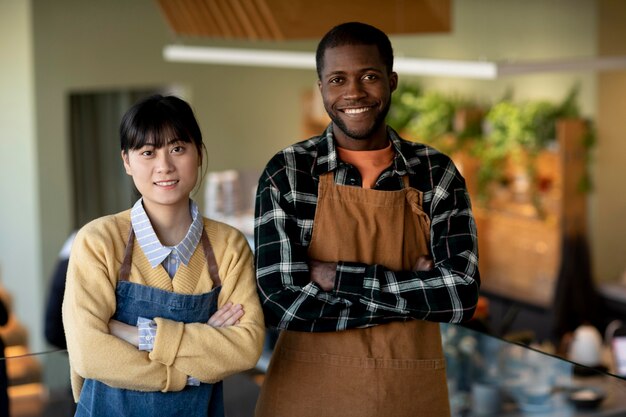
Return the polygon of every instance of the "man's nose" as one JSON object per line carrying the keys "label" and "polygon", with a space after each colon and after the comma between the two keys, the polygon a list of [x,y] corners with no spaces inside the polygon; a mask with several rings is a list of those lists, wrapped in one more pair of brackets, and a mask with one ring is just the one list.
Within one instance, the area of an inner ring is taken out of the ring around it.
{"label": "man's nose", "polygon": [[344,97],[346,99],[353,99],[351,100],[363,98],[366,94],[366,93],[360,80],[350,80],[345,84]]}

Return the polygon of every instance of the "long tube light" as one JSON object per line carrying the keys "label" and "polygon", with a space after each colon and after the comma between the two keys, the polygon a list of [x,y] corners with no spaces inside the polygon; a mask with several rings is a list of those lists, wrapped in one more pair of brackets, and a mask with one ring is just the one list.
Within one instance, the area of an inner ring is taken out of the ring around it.
{"label": "long tube light", "polygon": [[189,46],[171,45],[164,48],[163,55],[166,61],[179,62],[208,63],[248,66],[272,67],[306,69],[315,69],[315,57],[313,53],[303,52],[263,50],[228,48],[205,47]]}
{"label": "long tube light", "polygon": [[[505,62],[501,63],[482,61],[441,60],[398,57],[394,59],[394,70],[400,74],[482,79],[494,79],[502,76],[546,72],[585,71],[617,70],[626,68],[626,56],[607,57],[572,59],[565,59],[554,61]],[[315,53],[304,52],[208,47],[195,46],[169,45],[164,47],[163,54],[165,60],[173,62],[186,62],[233,65],[263,67],[305,69],[315,69]]]}

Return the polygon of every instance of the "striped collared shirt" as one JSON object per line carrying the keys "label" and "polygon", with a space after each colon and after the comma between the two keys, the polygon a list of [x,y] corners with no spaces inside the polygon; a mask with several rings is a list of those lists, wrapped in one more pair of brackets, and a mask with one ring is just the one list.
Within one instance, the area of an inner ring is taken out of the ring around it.
{"label": "striped collared shirt", "polygon": [[[182,262],[187,266],[201,238],[203,227],[203,221],[195,202],[190,199],[190,210],[192,218],[192,222],[186,235],[180,243],[174,246],[165,246],[161,244],[143,207],[141,197],[134,205],[131,211],[131,223],[137,240],[153,269],[162,264],[169,276],[173,278]],[[152,351],[157,330],[156,321],[139,316],[137,322],[139,341],[139,350]],[[196,386],[201,383],[195,378],[189,376],[186,384]]]}
{"label": "striped collared shirt", "polygon": [[328,331],[367,326],[412,318],[443,322],[462,322],[472,316],[477,300],[480,281],[478,264],[476,228],[464,179],[448,157],[428,146],[401,139],[393,129],[388,128],[388,134],[396,154],[392,164],[380,174],[374,189],[391,191],[403,188],[402,176],[408,175],[410,186],[423,192],[423,208],[431,220],[431,253],[436,266],[430,271],[392,271],[381,265],[369,265],[353,262],[338,262],[334,289],[326,292],[310,280],[306,254],[311,238],[317,201],[319,175],[334,170],[336,184],[361,186],[361,177],[357,169],[339,160],[330,125],[323,135],[298,143],[279,152],[268,163],[259,180],[255,212],[255,258],[259,293],[264,309],[266,324],[271,327],[303,331]]}
{"label": "striped collared shirt", "polygon": [[132,208],[131,213],[131,221],[138,243],[151,264],[152,268],[156,268],[159,264],[163,265],[169,276],[173,278],[181,262],[187,266],[200,240],[203,228],[203,222],[196,204],[193,200],[190,200],[190,210],[192,218],[192,223],[186,235],[180,243],[175,246],[166,246],[162,245],[157,236],[146,213],[142,203],[142,199],[139,199]]}

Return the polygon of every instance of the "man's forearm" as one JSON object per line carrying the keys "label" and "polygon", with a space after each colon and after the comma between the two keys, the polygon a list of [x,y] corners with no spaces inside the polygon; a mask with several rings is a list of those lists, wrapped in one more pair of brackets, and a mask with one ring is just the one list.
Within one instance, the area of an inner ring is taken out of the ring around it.
{"label": "man's forearm", "polygon": [[381,316],[402,316],[438,322],[460,322],[470,318],[475,308],[478,297],[479,279],[476,257],[461,254],[453,259],[439,263],[432,270],[420,271],[391,271],[381,265],[370,265],[346,262],[339,262],[337,269],[337,276],[333,295],[347,299],[366,306],[367,310]]}
{"label": "man's forearm", "polygon": [[[310,271],[311,282],[315,282],[325,291],[332,291],[335,287],[337,262],[324,262],[311,259],[308,263]],[[431,256],[420,256],[413,267],[412,271],[427,271],[432,269],[434,265]]]}

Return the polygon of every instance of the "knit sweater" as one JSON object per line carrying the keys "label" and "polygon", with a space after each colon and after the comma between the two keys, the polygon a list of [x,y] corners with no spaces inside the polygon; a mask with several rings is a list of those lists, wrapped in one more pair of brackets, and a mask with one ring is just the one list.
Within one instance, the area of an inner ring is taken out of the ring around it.
{"label": "knit sweater", "polygon": [[[213,383],[227,376],[253,367],[260,356],[264,337],[264,321],[256,289],[252,254],[245,238],[238,230],[219,222],[204,218],[204,226],[215,253],[222,285],[218,301],[218,308],[229,302],[243,305],[245,312],[238,325],[217,329],[204,323],[183,323],[156,317],[157,333],[152,352],[139,351],[136,347],[109,333],[108,324],[116,309],[116,286],[130,227],[130,209],[120,213],[95,220],[86,225],[78,232],[71,251],[63,307],[63,318],[69,354],[74,399],[78,401],[84,379],[95,379],[113,387],[143,391],[180,391],[186,386],[187,376],[192,376],[206,383]],[[135,239],[129,281],[182,294],[200,294],[210,291],[213,286],[200,243],[196,249],[188,265],[182,264],[172,280],[163,267],[152,268]]]}

